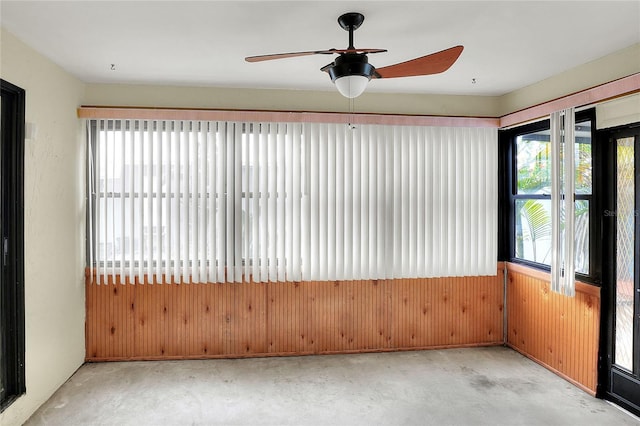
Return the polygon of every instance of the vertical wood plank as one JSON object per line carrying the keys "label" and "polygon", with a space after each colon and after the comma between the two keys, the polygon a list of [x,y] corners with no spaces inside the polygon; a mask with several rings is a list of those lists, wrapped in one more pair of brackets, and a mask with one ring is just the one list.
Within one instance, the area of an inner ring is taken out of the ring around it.
{"label": "vertical wood plank", "polygon": [[183,282],[150,284],[147,279],[123,285],[113,283],[97,286],[88,278],[86,284],[87,297],[86,352],[87,359],[135,359],[183,357],[240,356],[271,353],[278,354],[312,353],[409,348],[469,344],[497,343],[501,342],[502,306],[502,279],[500,274],[494,277],[474,277],[330,282],[228,283],[188,284]]}
{"label": "vertical wood plank", "polygon": [[597,367],[598,335],[599,319],[600,299],[578,290],[575,297],[571,298],[551,292],[548,280],[532,277],[516,271],[510,271],[508,281],[509,324],[508,343],[514,347],[594,392],[597,384]]}

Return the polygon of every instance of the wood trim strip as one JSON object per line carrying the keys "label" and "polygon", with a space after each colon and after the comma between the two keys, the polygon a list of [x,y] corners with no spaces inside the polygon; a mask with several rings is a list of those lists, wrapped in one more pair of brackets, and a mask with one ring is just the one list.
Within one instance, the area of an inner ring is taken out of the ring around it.
{"label": "wood trim strip", "polygon": [[640,72],[632,75],[588,89],[556,99],[531,107],[505,115],[500,118],[500,128],[508,127],[547,116],[552,112],[572,107],[579,107],[593,104],[633,93],[640,92]]}
{"label": "wood trim strip", "polygon": [[226,359],[262,358],[265,357],[288,357],[314,355],[331,355],[350,354],[373,353],[404,352],[424,350],[453,349],[504,346],[504,342],[489,342],[487,343],[457,344],[445,345],[438,345],[400,348],[376,348],[360,350],[330,350],[318,352],[314,351],[286,352],[274,352],[252,353],[235,354],[189,355],[149,356],[130,356],[96,357],[86,358],[85,361],[90,363],[97,362],[145,361],[176,360]]}
{"label": "wood trim strip", "polygon": [[[547,282],[551,282],[551,274],[548,272],[523,265],[509,262],[505,262],[506,266],[508,272],[513,272],[528,276],[529,277]],[[600,287],[592,284],[576,281],[576,291],[600,298],[601,291]]]}
{"label": "wood trim strip", "polygon": [[232,121],[257,122],[298,122],[317,123],[372,124],[453,127],[482,127],[497,128],[500,122],[499,118],[479,117],[458,117],[381,114],[349,113],[267,111],[232,110],[152,108],[83,106],[77,109],[78,118],[97,119],[136,119],[159,120]]}

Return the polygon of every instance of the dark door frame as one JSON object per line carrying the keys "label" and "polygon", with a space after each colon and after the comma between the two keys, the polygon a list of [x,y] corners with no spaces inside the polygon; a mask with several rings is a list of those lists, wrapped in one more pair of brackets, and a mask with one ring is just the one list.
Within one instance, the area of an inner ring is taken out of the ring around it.
{"label": "dark door frame", "polygon": [[3,353],[0,364],[2,371],[2,384],[0,394],[0,413],[26,391],[25,382],[24,259],[24,163],[25,91],[19,87],[0,79],[1,97],[0,158],[1,165],[0,178],[0,210],[1,214],[0,227],[0,284],[0,336]]}
{"label": "dark door frame", "polygon": [[[601,297],[601,331],[599,365],[599,383],[598,396],[612,401],[635,414],[640,415],[640,273],[640,260],[637,255],[640,251],[640,238],[635,238],[634,281],[634,303],[635,315],[634,319],[633,370],[632,375],[613,364],[614,355],[615,297],[616,265],[615,261],[616,245],[616,222],[615,217],[616,197],[616,151],[614,141],[626,137],[635,137],[635,183],[636,213],[640,210],[640,124],[598,131],[598,143],[602,148],[603,194],[606,194],[600,206],[600,217],[602,221],[603,263],[603,285]],[[635,236],[640,235],[640,219],[636,214],[635,227]]]}

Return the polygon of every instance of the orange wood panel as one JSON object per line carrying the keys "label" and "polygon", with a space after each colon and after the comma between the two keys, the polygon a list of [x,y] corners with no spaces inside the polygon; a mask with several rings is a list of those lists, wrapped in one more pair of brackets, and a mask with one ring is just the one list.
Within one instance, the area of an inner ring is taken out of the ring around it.
{"label": "orange wood panel", "polygon": [[549,275],[530,273],[521,266],[509,264],[507,292],[508,298],[508,335],[507,342],[510,346],[566,378],[590,393],[594,394],[597,386],[597,359],[599,339],[600,303],[599,288],[580,283],[576,287],[576,297],[567,297],[550,291]]}
{"label": "orange wood panel", "polygon": [[307,282],[192,284],[183,283],[155,284],[134,282],[123,285],[114,283],[95,285],[87,274],[86,360],[164,359],[230,357],[397,350],[436,347],[502,344],[502,273],[492,277]]}
{"label": "orange wood panel", "polygon": [[115,284],[97,286],[87,286],[87,308],[86,347],[87,355],[98,358],[123,357],[127,358],[135,355],[134,348],[134,339],[135,333],[133,332],[135,300],[135,287]]}

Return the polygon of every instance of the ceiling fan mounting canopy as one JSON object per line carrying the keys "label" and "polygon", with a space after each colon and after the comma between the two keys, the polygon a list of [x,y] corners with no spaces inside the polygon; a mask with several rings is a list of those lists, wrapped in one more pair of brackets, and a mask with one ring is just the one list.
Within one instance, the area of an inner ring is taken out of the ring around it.
{"label": "ceiling fan mounting canopy", "polygon": [[349,44],[347,49],[331,49],[252,56],[244,58],[248,62],[256,62],[302,56],[322,54],[336,54],[340,55],[333,62],[321,68],[321,71],[327,72],[341,94],[349,98],[357,97],[364,91],[370,79],[391,78],[437,74],[445,71],[453,65],[463,51],[463,46],[457,46],[424,56],[400,63],[377,69],[368,62],[367,54],[386,52],[386,49],[358,49],[354,48],[353,35],[354,31],[360,27],[364,21],[364,15],[356,12],[342,14],[338,19],[339,26],[349,32]]}
{"label": "ceiling fan mounting canopy", "polygon": [[347,31],[352,30],[357,30],[364,21],[364,16],[360,13],[354,12],[350,12],[342,15],[338,18],[338,22],[341,28]]}

